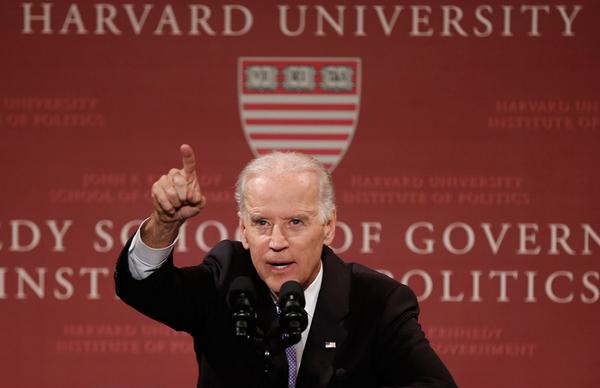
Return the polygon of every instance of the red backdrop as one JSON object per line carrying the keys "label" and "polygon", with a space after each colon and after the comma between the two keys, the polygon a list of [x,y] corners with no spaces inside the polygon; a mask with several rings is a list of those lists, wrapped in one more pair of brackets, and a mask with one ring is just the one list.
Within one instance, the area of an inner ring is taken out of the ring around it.
{"label": "red backdrop", "polygon": [[[598,152],[600,136],[600,34],[597,25],[600,6],[597,2],[450,2],[304,2],[305,6],[270,1],[252,2],[91,2],[1,2],[0,7],[0,160],[2,209],[0,213],[0,385],[10,387],[143,387],[194,386],[197,376],[190,338],[150,321],[115,299],[111,269],[124,240],[150,212],[149,185],[158,175],[179,164],[179,144],[193,144],[209,206],[186,226],[176,259],[181,266],[195,263],[221,238],[235,238],[236,220],[232,189],[238,170],[259,150],[275,147],[304,148],[320,156],[334,167],[340,225],[333,245],[345,260],[365,263],[408,283],[421,298],[423,327],[461,387],[597,387],[600,383],[597,361],[600,284],[600,246]],[[249,76],[243,60],[255,61],[260,102],[240,100]],[[275,91],[305,105],[290,112]],[[333,66],[328,90],[322,67]],[[328,108],[321,106],[323,96],[334,96]],[[294,65],[296,78],[285,74]]]}

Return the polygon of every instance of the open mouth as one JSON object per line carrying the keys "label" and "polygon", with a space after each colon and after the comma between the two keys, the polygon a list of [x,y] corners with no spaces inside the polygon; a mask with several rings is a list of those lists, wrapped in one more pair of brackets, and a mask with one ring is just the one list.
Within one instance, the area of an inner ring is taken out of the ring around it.
{"label": "open mouth", "polygon": [[277,269],[284,269],[288,267],[293,263],[291,262],[282,262],[278,263],[269,263],[271,266]]}

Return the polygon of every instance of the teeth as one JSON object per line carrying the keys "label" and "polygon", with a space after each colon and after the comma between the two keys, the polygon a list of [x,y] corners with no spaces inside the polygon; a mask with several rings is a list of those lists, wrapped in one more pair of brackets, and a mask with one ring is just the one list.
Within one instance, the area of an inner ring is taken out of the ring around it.
{"label": "teeth", "polygon": [[280,263],[274,263],[276,264],[271,264],[274,266],[278,268],[285,268],[290,264]]}

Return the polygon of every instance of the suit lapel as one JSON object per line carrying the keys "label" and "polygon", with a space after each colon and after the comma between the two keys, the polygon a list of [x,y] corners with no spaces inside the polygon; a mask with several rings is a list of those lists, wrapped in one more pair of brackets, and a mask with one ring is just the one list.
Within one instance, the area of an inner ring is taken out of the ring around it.
{"label": "suit lapel", "polygon": [[328,247],[324,247],[322,257],[323,267],[323,279],[303,356],[296,387],[301,388],[325,388],[335,373],[333,362],[336,350],[340,348],[346,338],[347,334],[344,324],[344,318],[349,312],[350,271],[338,257]]}

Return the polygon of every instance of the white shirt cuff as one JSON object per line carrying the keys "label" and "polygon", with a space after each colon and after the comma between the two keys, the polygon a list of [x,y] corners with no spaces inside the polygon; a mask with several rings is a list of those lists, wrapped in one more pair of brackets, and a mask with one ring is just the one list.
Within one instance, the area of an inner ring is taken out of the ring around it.
{"label": "white shirt cuff", "polygon": [[163,265],[176,244],[177,239],[170,245],[168,247],[156,249],[148,246],[144,243],[141,237],[141,229],[147,220],[141,224],[133,238],[128,251],[128,263],[130,272],[135,280],[143,280]]}

